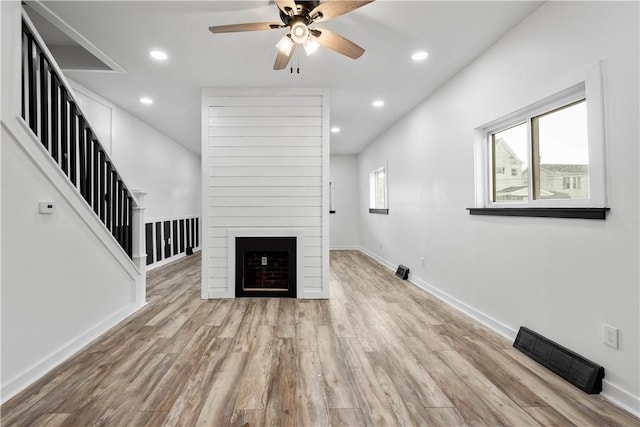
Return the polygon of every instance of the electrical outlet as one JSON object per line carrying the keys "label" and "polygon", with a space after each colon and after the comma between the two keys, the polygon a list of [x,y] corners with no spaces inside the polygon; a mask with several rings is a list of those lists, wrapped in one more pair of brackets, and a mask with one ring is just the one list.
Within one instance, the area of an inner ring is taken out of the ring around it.
{"label": "electrical outlet", "polygon": [[606,324],[603,324],[603,343],[616,349],[618,349],[618,329],[614,327],[610,326]]}
{"label": "electrical outlet", "polygon": [[421,257],[421,266],[424,267],[426,266],[426,262],[424,257]]}
{"label": "electrical outlet", "polygon": [[379,242],[379,248],[383,248],[383,243],[381,242]]}

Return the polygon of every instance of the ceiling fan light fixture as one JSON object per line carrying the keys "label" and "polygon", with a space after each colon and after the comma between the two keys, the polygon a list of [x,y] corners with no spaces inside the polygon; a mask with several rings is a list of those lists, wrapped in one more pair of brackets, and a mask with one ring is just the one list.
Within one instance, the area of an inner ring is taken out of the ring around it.
{"label": "ceiling fan light fixture", "polygon": [[279,51],[288,56],[289,56],[291,52],[294,45],[294,43],[288,34],[281,39],[280,40],[276,45]]}
{"label": "ceiling fan light fixture", "polygon": [[299,20],[291,25],[291,37],[294,42],[300,44],[304,43],[308,39],[309,35],[309,30],[306,24],[301,20]]}
{"label": "ceiling fan light fixture", "polygon": [[313,37],[309,36],[305,42],[304,41],[303,46],[308,57],[312,54],[317,51],[320,46],[319,42]]}

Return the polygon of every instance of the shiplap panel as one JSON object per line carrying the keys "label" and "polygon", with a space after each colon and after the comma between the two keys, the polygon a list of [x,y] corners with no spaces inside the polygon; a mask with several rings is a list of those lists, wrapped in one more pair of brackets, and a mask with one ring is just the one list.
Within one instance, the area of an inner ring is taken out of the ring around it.
{"label": "shiplap panel", "polygon": [[238,186],[243,187],[249,186],[260,187],[321,187],[322,183],[322,177],[209,177],[208,185],[219,187],[234,187]]}
{"label": "shiplap panel", "polygon": [[210,206],[221,207],[254,207],[283,206],[314,206],[319,207],[321,206],[321,202],[318,197],[309,196],[297,197],[290,196],[286,197],[210,197],[209,200]]}
{"label": "shiplap panel", "polygon": [[[214,106],[209,108],[209,126],[216,126],[212,123],[212,119],[228,117],[241,117],[245,118],[252,117],[271,117],[275,118],[290,117],[322,117],[322,106],[316,106],[311,107],[307,106]],[[320,122],[317,126],[321,126]]]}
{"label": "shiplap panel", "polygon": [[304,267],[321,267],[322,265],[322,257],[320,256],[305,256],[304,261]]}
{"label": "shiplap panel", "polygon": [[302,137],[315,137],[322,136],[322,131],[321,127],[300,126],[274,127],[270,126],[241,127],[211,126],[209,129],[209,136],[221,136],[225,137],[232,136],[238,137],[251,136],[280,136],[289,137],[293,136]]}
{"label": "shiplap panel", "polygon": [[310,236],[306,238],[305,239],[305,246],[312,247],[321,247],[322,245],[322,240],[320,236],[314,237]]}
{"label": "shiplap panel", "polygon": [[307,277],[321,277],[322,275],[322,268],[318,266],[319,267],[312,267],[304,266],[304,276]]}
{"label": "shiplap panel", "polygon": [[296,137],[281,137],[283,136],[273,137],[257,136],[240,138],[234,137],[219,137],[209,137],[208,142],[208,146],[231,147],[243,146],[256,147],[283,147],[304,146],[309,147],[311,146],[322,147],[322,137],[307,137],[303,139]]}
{"label": "shiplap panel", "polygon": [[302,197],[311,196],[315,196],[320,197],[322,191],[321,187],[289,187],[285,186],[281,187],[253,187],[240,186],[236,187],[212,187],[208,189],[208,195],[212,197],[244,197],[248,198],[253,197],[263,197],[261,196],[274,197],[286,196],[294,197],[298,196]]}
{"label": "shiplap panel", "polygon": [[309,256],[310,257],[321,257],[322,255],[322,247],[307,247],[305,244],[304,254],[305,252],[305,257]]}
{"label": "shiplap panel", "polygon": [[210,96],[208,105],[211,107],[223,107],[244,106],[257,107],[266,106],[270,107],[285,106],[315,106],[317,107],[322,106],[322,97],[318,96],[245,96]]}
{"label": "shiplap panel", "polygon": [[214,177],[322,177],[322,172],[321,167],[310,167],[288,166],[284,167],[246,166],[235,166],[233,167],[220,166],[209,168],[209,176]]}
{"label": "shiplap panel", "polygon": [[214,217],[210,220],[215,220],[216,224],[220,226],[233,227],[240,227],[244,228],[251,227],[261,227],[265,228],[274,227],[297,227],[314,226],[321,227],[321,217],[264,217],[260,218],[260,226],[257,225],[257,217]]}
{"label": "shiplap panel", "polygon": [[208,157],[208,167],[288,167],[292,166],[305,167],[320,167],[322,163],[322,158],[314,156],[310,157],[291,157],[287,156],[275,157],[246,157],[234,156],[232,157]]}
{"label": "shiplap panel", "polygon": [[232,127],[282,127],[286,126],[307,127],[313,126],[318,127],[320,126],[322,121],[321,117],[298,117],[291,116],[287,117],[214,117],[209,119],[209,126]]}
{"label": "shiplap panel", "polygon": [[[213,268],[209,268],[209,277],[214,278],[226,278],[227,276],[227,267],[222,268],[218,268],[214,267]],[[309,276],[313,276],[315,275],[311,275]]]}
{"label": "shiplap panel", "polygon": [[209,157],[321,157],[322,153],[321,147],[209,147]]}
{"label": "shiplap panel", "polygon": [[229,275],[226,250],[231,229],[255,229],[258,236],[262,231],[304,229],[298,249],[303,257],[299,272],[305,276],[302,285],[313,289],[314,299],[323,294],[318,292],[326,278],[322,277],[328,261],[322,247],[327,218],[323,204],[328,186],[328,136],[324,133],[328,128],[328,110],[323,101],[326,92],[315,89],[286,89],[274,90],[247,89],[243,90],[226,89],[212,90],[203,97],[203,202],[206,212],[207,239],[209,248],[217,256],[207,258],[210,262],[203,271],[203,276],[209,276],[207,289],[216,289],[215,295],[234,295],[230,283],[226,283],[227,293],[221,292],[224,277]]}
{"label": "shiplap panel", "polygon": [[271,218],[272,217],[320,217],[322,213],[321,208],[317,207],[302,207],[298,206],[292,207],[224,207],[212,206],[209,211],[211,216],[216,217],[241,216],[258,218],[263,217]]}

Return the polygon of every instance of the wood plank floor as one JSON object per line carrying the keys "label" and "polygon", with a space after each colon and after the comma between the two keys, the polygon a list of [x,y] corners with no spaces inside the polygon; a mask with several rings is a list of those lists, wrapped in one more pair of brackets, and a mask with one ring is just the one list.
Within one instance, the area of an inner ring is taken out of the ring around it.
{"label": "wood plank floor", "polygon": [[396,278],[391,272],[356,251],[331,252],[331,300],[320,301],[281,299],[200,300],[200,259],[198,253],[148,274],[148,305],[1,407],[1,426],[259,426],[405,426],[422,425],[445,426],[548,426],[637,426],[640,421],[598,397],[586,395],[520,354],[505,340],[408,283]]}

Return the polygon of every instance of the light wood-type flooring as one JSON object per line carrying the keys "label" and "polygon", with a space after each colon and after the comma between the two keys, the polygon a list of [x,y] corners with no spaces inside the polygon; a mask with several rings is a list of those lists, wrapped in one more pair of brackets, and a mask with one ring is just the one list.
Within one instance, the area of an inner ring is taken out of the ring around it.
{"label": "light wood-type flooring", "polygon": [[446,426],[527,426],[531,425],[586,426],[638,426],[640,421],[596,396],[588,396],[513,349],[510,343],[407,282],[400,280],[390,271],[356,251],[331,252],[331,300],[257,299],[200,300],[200,259],[198,253],[148,274],[148,305],[1,407],[3,426],[164,426],[261,426],[406,426],[423,425]]}

